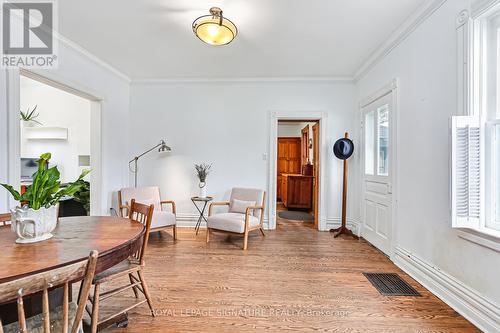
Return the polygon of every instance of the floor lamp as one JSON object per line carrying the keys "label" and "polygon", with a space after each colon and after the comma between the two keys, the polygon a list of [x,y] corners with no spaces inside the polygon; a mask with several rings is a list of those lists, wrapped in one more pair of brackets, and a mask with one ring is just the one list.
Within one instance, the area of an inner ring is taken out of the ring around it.
{"label": "floor lamp", "polygon": [[[141,157],[158,148],[158,152],[171,152],[171,147],[167,146],[165,141],[164,140],[160,140],[158,144],[133,158],[133,159],[129,161],[129,167],[130,171],[134,173],[134,187],[137,187],[138,167],[138,161]],[[132,162],[134,164],[134,168],[132,170],[131,166]]]}

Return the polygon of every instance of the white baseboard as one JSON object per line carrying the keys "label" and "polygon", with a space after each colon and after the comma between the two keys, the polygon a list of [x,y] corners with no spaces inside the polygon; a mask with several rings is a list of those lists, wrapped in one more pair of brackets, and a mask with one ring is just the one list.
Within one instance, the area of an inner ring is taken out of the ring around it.
{"label": "white baseboard", "polygon": [[500,306],[490,301],[473,289],[434,266],[415,256],[408,251],[400,247],[396,247],[395,254],[395,264],[447,304],[484,332],[500,332]]}
{"label": "white baseboard", "polygon": [[[326,219],[326,224],[327,230],[333,229],[337,228],[341,226],[341,218],[339,217],[331,217]],[[358,220],[351,218],[347,218],[347,226],[354,234],[359,235],[359,228],[360,224]]]}
{"label": "white baseboard", "polygon": [[[186,228],[193,228],[195,227],[199,217],[199,214],[179,213],[176,214],[177,220],[177,227]],[[264,222],[264,229],[268,231],[268,221],[265,217]],[[202,222],[200,226],[201,229],[206,229],[206,224],[204,220],[202,220]],[[207,215],[205,215],[206,219]]]}
{"label": "white baseboard", "polygon": [[[195,227],[199,216],[198,214],[184,213],[177,213],[177,227],[193,228]],[[332,217],[326,219],[326,223],[327,231],[331,229],[339,227],[341,224],[341,217]],[[359,228],[359,221],[349,218],[347,220],[347,226],[356,234],[358,234]],[[269,230],[269,225],[268,220],[266,217],[264,220],[264,229]],[[201,228],[206,228],[206,225],[204,221],[201,222]]]}

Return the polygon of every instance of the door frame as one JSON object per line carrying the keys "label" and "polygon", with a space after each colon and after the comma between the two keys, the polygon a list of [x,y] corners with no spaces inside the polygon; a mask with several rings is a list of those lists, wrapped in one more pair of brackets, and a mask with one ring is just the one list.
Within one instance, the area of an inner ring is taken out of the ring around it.
{"label": "door frame", "polygon": [[328,123],[328,112],[324,111],[270,111],[269,118],[269,132],[268,180],[268,229],[272,230],[276,229],[276,215],[277,169],[277,149],[278,127],[278,121],[287,120],[319,121],[320,125],[320,140],[319,144],[320,158],[319,179],[317,180],[318,192],[318,230],[323,231],[328,230],[326,224],[326,208],[324,201],[326,194],[326,164],[324,156],[327,156],[327,140],[326,136]]}
{"label": "door frame", "polygon": [[301,141],[301,165],[305,165],[308,160],[310,156],[309,142],[310,134],[309,123],[308,125],[301,129],[301,140],[304,140],[304,136],[306,135],[305,146],[303,141]]}
{"label": "door frame", "polygon": [[[20,99],[20,77],[23,76],[53,87],[88,100],[90,101],[90,120],[91,140],[90,144],[91,156],[91,166],[92,172],[90,173],[91,185],[91,215],[102,215],[102,102],[104,98],[90,89],[86,88],[62,78],[50,71],[44,70],[28,70],[20,68],[7,70],[7,102],[8,108],[7,112],[8,130],[8,182],[16,188],[20,188],[20,159],[21,155],[20,150],[20,128],[19,121]],[[13,207],[18,203],[9,196],[8,207]]]}
{"label": "door frame", "polygon": [[359,170],[360,181],[359,188],[361,201],[359,202],[360,216],[360,229],[359,234],[363,237],[363,227],[366,221],[362,221],[363,216],[362,212],[365,195],[363,189],[363,184],[365,177],[365,142],[363,124],[364,120],[363,109],[367,106],[392,93],[391,126],[390,134],[392,138],[391,142],[392,146],[391,149],[390,168],[391,176],[389,180],[391,183],[391,226],[390,251],[389,257],[393,260],[395,259],[395,251],[397,243],[398,200],[399,188],[398,174],[399,166],[398,158],[399,126],[399,83],[397,77],[390,82],[378,90],[374,93],[363,99],[359,103],[359,107],[360,141],[362,142],[360,151],[361,157],[361,162]]}

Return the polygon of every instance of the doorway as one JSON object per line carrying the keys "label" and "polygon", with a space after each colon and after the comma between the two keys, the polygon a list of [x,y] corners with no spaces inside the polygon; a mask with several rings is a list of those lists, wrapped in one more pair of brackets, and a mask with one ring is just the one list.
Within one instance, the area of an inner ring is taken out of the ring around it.
{"label": "doorway", "polygon": [[395,111],[394,98],[395,93],[391,90],[361,107],[361,114],[362,118],[363,160],[361,171],[362,177],[362,205],[361,209],[362,219],[362,236],[369,242],[389,256],[392,256],[393,230],[393,186],[395,142],[394,138],[395,128],[394,115]]}
{"label": "doorway", "polygon": [[276,159],[277,170],[276,175],[276,199],[277,219],[279,223],[285,223],[300,222],[314,229],[318,229],[318,192],[319,188],[317,179],[319,175],[319,120],[279,120],[277,127],[278,135],[276,147],[277,154]]}
{"label": "doorway", "polygon": [[[42,153],[52,152],[51,166],[57,165],[60,172],[62,185],[71,181],[75,181],[83,169],[93,170],[85,179],[87,183],[86,191],[78,199],[78,212],[71,207],[75,202],[70,202],[66,215],[102,215],[101,204],[101,99],[65,84],[59,77],[57,81],[34,72],[22,69],[18,71],[10,71],[8,80],[9,96],[9,126],[12,130],[8,133],[10,145],[9,149],[13,158],[9,159],[9,182],[22,191],[24,186],[30,183],[30,167],[35,159]],[[19,109],[25,113],[32,113],[35,121],[20,121]]]}

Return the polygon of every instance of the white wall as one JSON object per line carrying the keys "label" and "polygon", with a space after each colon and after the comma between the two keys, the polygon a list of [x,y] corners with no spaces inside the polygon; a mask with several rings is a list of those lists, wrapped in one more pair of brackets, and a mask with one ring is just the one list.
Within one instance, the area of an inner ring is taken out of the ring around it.
{"label": "white wall", "polygon": [[91,105],[89,100],[25,77],[21,76],[20,85],[20,102],[21,110],[26,111],[29,107],[31,111],[36,105],[36,112],[40,115],[35,119],[43,125],[34,124],[33,127],[60,127],[68,129],[68,140],[27,140],[25,133],[26,123],[21,121],[21,158],[36,158],[47,151],[52,153],[51,165],[57,165],[60,172],[62,182],[70,182],[76,180],[83,169],[89,168],[79,166],[79,155],[90,155],[90,111]]}
{"label": "white wall", "polygon": [[231,188],[235,186],[248,186],[268,189],[268,161],[263,159],[263,154],[269,154],[269,119],[271,110],[293,110],[328,111],[327,146],[321,148],[326,159],[326,201],[328,218],[338,218],[340,214],[342,164],[334,158],[332,151],[333,142],[347,130],[352,130],[354,106],[354,87],[351,83],[287,82],[201,82],[179,83],[136,83],[131,86],[130,145],[132,154],[139,153],[164,138],[173,150],[169,156],[161,157],[153,153],[140,161],[139,185],[160,185],[163,198],[175,199],[180,216],[196,213],[189,198],[197,193],[197,183],[193,168],[194,163],[213,163],[212,173],[208,178],[208,193],[218,199],[227,199]]}
{"label": "white wall", "polygon": [[399,184],[397,232],[397,244],[413,255],[420,258],[436,270],[450,275],[464,285],[491,301],[500,304],[500,265],[500,253],[459,238],[457,231],[451,228],[450,204],[450,137],[449,129],[450,117],[457,112],[457,49],[455,21],[460,11],[470,5],[468,0],[447,1],[406,39],[357,83],[359,100],[372,94],[395,78],[399,79],[399,126],[397,171]]}
{"label": "white wall", "polygon": [[[129,154],[127,136],[129,128],[128,118],[129,108],[129,82],[115,73],[75,48],[63,43],[59,43],[59,67],[55,70],[42,70],[36,72],[56,81],[62,82],[70,86],[102,98],[102,204],[102,214],[107,214],[111,205],[116,205],[116,191],[125,184],[128,174],[126,161]],[[0,121],[0,128],[4,124],[3,120],[6,116],[7,108],[2,105],[6,99],[3,94],[7,91],[6,82],[7,70],[0,70]],[[0,161],[4,161],[12,157],[8,155],[7,148],[10,144],[2,138],[0,145]],[[4,190],[0,188],[0,208],[4,211],[11,205],[4,200]],[[0,182],[7,181],[6,167],[0,162]],[[0,137],[6,132],[1,131]],[[14,110],[17,116],[18,111]]]}
{"label": "white wall", "polygon": [[301,137],[302,134],[301,131],[306,125],[308,123],[298,122],[299,123],[291,122],[288,122],[284,123],[279,123],[278,126],[278,137]]}
{"label": "white wall", "polygon": [[[8,152],[8,135],[7,102],[6,77],[4,72],[0,71],[0,182],[4,183],[7,181],[8,173],[8,158],[7,160]],[[8,200],[7,191],[0,190],[0,212],[7,212],[9,207],[8,206]]]}

